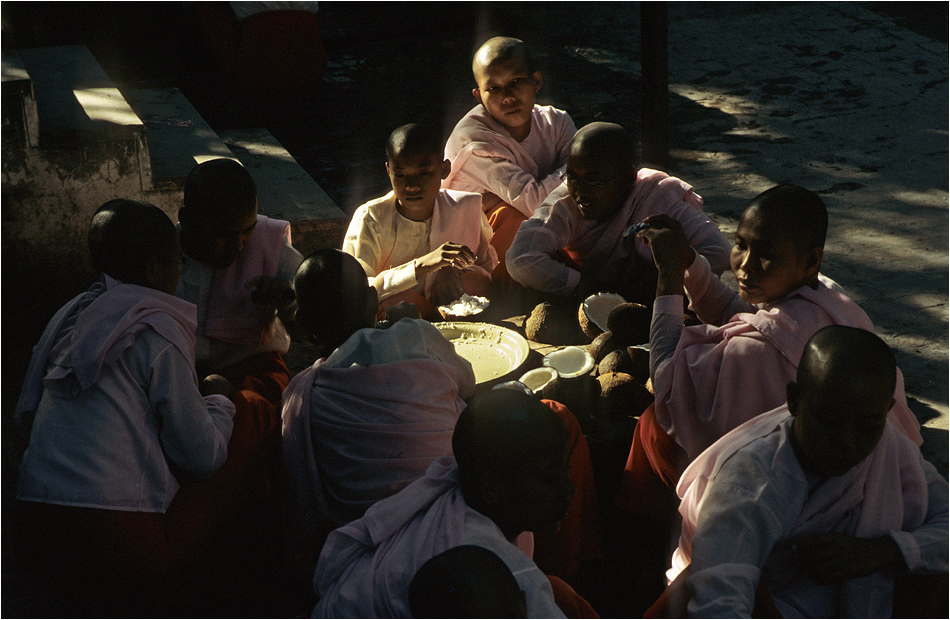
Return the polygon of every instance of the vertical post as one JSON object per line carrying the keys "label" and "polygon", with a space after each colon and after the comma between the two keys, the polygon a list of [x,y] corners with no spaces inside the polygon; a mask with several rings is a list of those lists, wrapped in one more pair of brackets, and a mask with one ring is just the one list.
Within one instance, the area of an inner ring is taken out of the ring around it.
{"label": "vertical post", "polygon": [[640,130],[642,146],[642,165],[663,171],[669,170],[668,52],[668,11],[666,2],[640,2],[641,16],[641,117]]}

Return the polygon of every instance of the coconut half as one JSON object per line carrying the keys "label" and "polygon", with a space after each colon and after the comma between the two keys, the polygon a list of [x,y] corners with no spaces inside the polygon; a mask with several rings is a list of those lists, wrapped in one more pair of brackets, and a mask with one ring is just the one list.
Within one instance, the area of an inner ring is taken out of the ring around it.
{"label": "coconut half", "polygon": [[594,359],[590,354],[581,347],[573,346],[569,346],[557,351],[550,353],[543,358],[543,366],[550,367],[556,370],[560,378],[569,379],[577,377],[590,373],[593,369],[595,364]]}
{"label": "coconut half", "polygon": [[520,377],[518,381],[526,386],[535,394],[541,393],[545,386],[558,377],[558,372],[555,368],[547,366],[544,366],[530,370]]}
{"label": "coconut half", "polygon": [[[608,331],[607,318],[612,310],[627,302],[622,296],[612,293],[597,293],[586,298],[582,303],[579,310],[579,319],[582,328],[587,335],[593,339],[600,333]],[[585,318],[587,323],[592,323],[597,329],[584,328]]]}

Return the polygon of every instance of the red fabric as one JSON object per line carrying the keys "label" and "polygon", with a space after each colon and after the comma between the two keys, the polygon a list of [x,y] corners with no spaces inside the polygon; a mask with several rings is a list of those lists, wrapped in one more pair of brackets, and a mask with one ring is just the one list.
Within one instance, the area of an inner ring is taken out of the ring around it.
{"label": "red fabric", "polygon": [[638,420],[626,466],[622,475],[615,503],[631,514],[648,516],[663,521],[669,519],[680,502],[675,491],[676,484],[686,464],[686,455],[682,448],[671,439],[657,422],[654,413],[655,404],[651,404]]}
{"label": "red fabric", "polygon": [[280,354],[273,352],[265,352],[247,358],[223,370],[218,373],[228,378],[236,389],[231,398],[236,408],[234,427],[228,448],[228,459],[220,471],[235,485],[228,492],[233,493],[238,503],[264,497],[270,493],[270,461],[277,453],[280,439],[281,419],[280,411],[282,394],[290,380],[289,372]]}
{"label": "red fabric", "polygon": [[576,575],[582,561],[601,556],[601,524],[596,489],[588,444],[573,413],[565,406],[555,401],[543,400],[545,404],[561,417],[568,429],[572,450],[570,460],[570,477],[576,489],[558,532],[535,534],[534,561],[543,572],[568,580]]}
{"label": "red fabric", "polygon": [[556,576],[546,575],[553,589],[555,602],[567,618],[586,619],[601,618],[585,599],[580,596],[571,586]]}
{"label": "red fabric", "polygon": [[266,11],[249,16],[242,22],[238,22],[227,3],[212,2],[194,3],[198,27],[217,65],[244,88],[254,94],[288,97],[305,93],[316,85],[326,70],[326,52],[320,36],[318,17],[310,11],[296,10],[284,10]]}
{"label": "red fabric", "polygon": [[326,67],[326,54],[320,35],[318,19],[313,12],[302,10],[276,10],[262,12],[249,16],[241,23],[238,53],[238,76],[247,88],[263,93],[290,96],[302,94],[313,88],[324,74]]}
{"label": "red fabric", "polygon": [[491,244],[496,250],[499,262],[492,274],[492,280],[499,282],[510,282],[511,280],[506,268],[505,255],[513,240],[521,224],[527,219],[520,211],[502,201],[485,212],[493,232]]}

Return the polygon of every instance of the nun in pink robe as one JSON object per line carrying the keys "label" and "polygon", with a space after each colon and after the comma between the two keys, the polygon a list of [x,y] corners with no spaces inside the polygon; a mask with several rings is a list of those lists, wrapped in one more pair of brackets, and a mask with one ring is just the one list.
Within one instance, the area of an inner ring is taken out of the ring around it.
{"label": "nun in pink robe", "polygon": [[[508,271],[513,279],[525,287],[557,295],[571,295],[581,278],[581,270],[595,274],[603,284],[629,301],[650,301],[655,295],[655,267],[650,247],[624,231],[651,215],[666,213],[681,223],[691,246],[708,258],[718,275],[728,269],[730,244],[715,224],[703,213],[703,201],[685,182],[661,172],[644,168],[639,170],[631,193],[617,212],[603,221],[585,220],[565,184],[551,193],[546,201],[518,231],[506,257]],[[559,258],[565,251],[570,261]]]}
{"label": "nun in pink robe", "polygon": [[921,455],[919,449],[897,427],[888,423],[878,444],[869,456],[843,475],[821,478],[804,472],[788,440],[793,420],[786,405],[750,420],[717,441],[686,469],[676,490],[681,497],[682,533],[668,576],[671,581],[689,564],[688,584],[693,595],[688,608],[691,617],[748,616],[752,611],[756,587],[761,582],[784,617],[890,617],[894,577],[881,571],[859,579],[852,579],[822,587],[804,576],[789,561],[789,540],[809,534],[840,532],[863,538],[890,536],[899,547],[907,568],[912,572],[947,573],[947,483]]}
{"label": "nun in pink robe", "polygon": [[[660,297],[655,303],[651,342],[651,366],[656,399],[655,420],[684,449],[690,461],[724,434],[759,414],[781,405],[786,399],[785,385],[793,380],[805,345],[814,333],[827,325],[844,325],[874,332],[874,326],[865,312],[831,279],[820,275],[817,289],[802,286],[776,302],[760,307],[745,302],[723,282],[712,275],[707,261],[698,255],[686,273],[686,287],[693,309],[704,325],[682,327],[681,296]],[[918,421],[907,405],[902,375],[899,370],[894,403],[889,418],[918,446],[922,443]]]}
{"label": "nun in pink robe", "polygon": [[332,532],[322,550],[314,577],[314,589],[320,597],[312,617],[410,618],[407,591],[412,577],[427,560],[452,547],[471,544],[490,549],[504,561],[525,593],[528,617],[543,618],[561,618],[565,615],[556,605],[550,580],[532,561],[533,537],[529,531],[516,538],[517,545],[509,542],[495,523],[466,504],[458,482],[458,469],[454,456],[445,456],[432,463],[424,476],[394,496],[376,503],[361,518]]}
{"label": "nun in pink robe", "polygon": [[519,142],[479,104],[467,113],[457,124],[446,143],[445,156],[451,163],[450,175],[441,183],[443,188],[474,192],[482,195],[482,206],[493,232],[492,245],[497,252],[500,263],[492,277],[506,278],[505,255],[521,223],[531,216],[553,190],[561,185],[569,145],[576,132],[575,124],[567,113],[551,106],[534,105],[531,116],[531,127],[527,137]]}
{"label": "nun in pink robe", "polygon": [[282,451],[289,484],[288,524],[290,535],[287,541],[290,550],[314,549],[316,554],[325,535],[331,530],[360,517],[375,501],[392,495],[422,475],[436,458],[451,454],[451,437],[457,420],[476,384],[470,363],[457,355],[451,342],[426,320],[402,319],[388,329],[360,329],[328,357],[320,359],[293,379],[284,394]]}

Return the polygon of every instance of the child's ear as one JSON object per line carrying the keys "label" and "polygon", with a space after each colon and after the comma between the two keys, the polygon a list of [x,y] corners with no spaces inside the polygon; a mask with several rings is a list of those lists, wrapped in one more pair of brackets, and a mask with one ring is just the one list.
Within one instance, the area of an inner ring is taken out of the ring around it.
{"label": "child's ear", "polygon": [[806,254],[805,261],[806,269],[809,275],[816,275],[820,270],[821,263],[823,256],[823,248],[819,247],[815,247]]}
{"label": "child's ear", "polygon": [[472,90],[472,92],[473,96],[479,104],[483,104],[482,97],[480,91],[481,90],[477,87]]}
{"label": "child's ear", "polygon": [[536,94],[540,89],[542,84],[542,76],[540,71],[536,71],[532,74],[535,82],[535,90]]}
{"label": "child's ear", "polygon": [[441,179],[446,179],[451,171],[451,163],[448,159],[444,159],[441,165]]}
{"label": "child's ear", "polygon": [[387,174],[388,175],[390,175],[390,167],[388,161],[388,159],[384,164]]}
{"label": "child's ear", "polygon": [[157,256],[153,255],[147,259],[145,267],[145,284],[151,288],[157,288],[162,279],[162,265]]}

